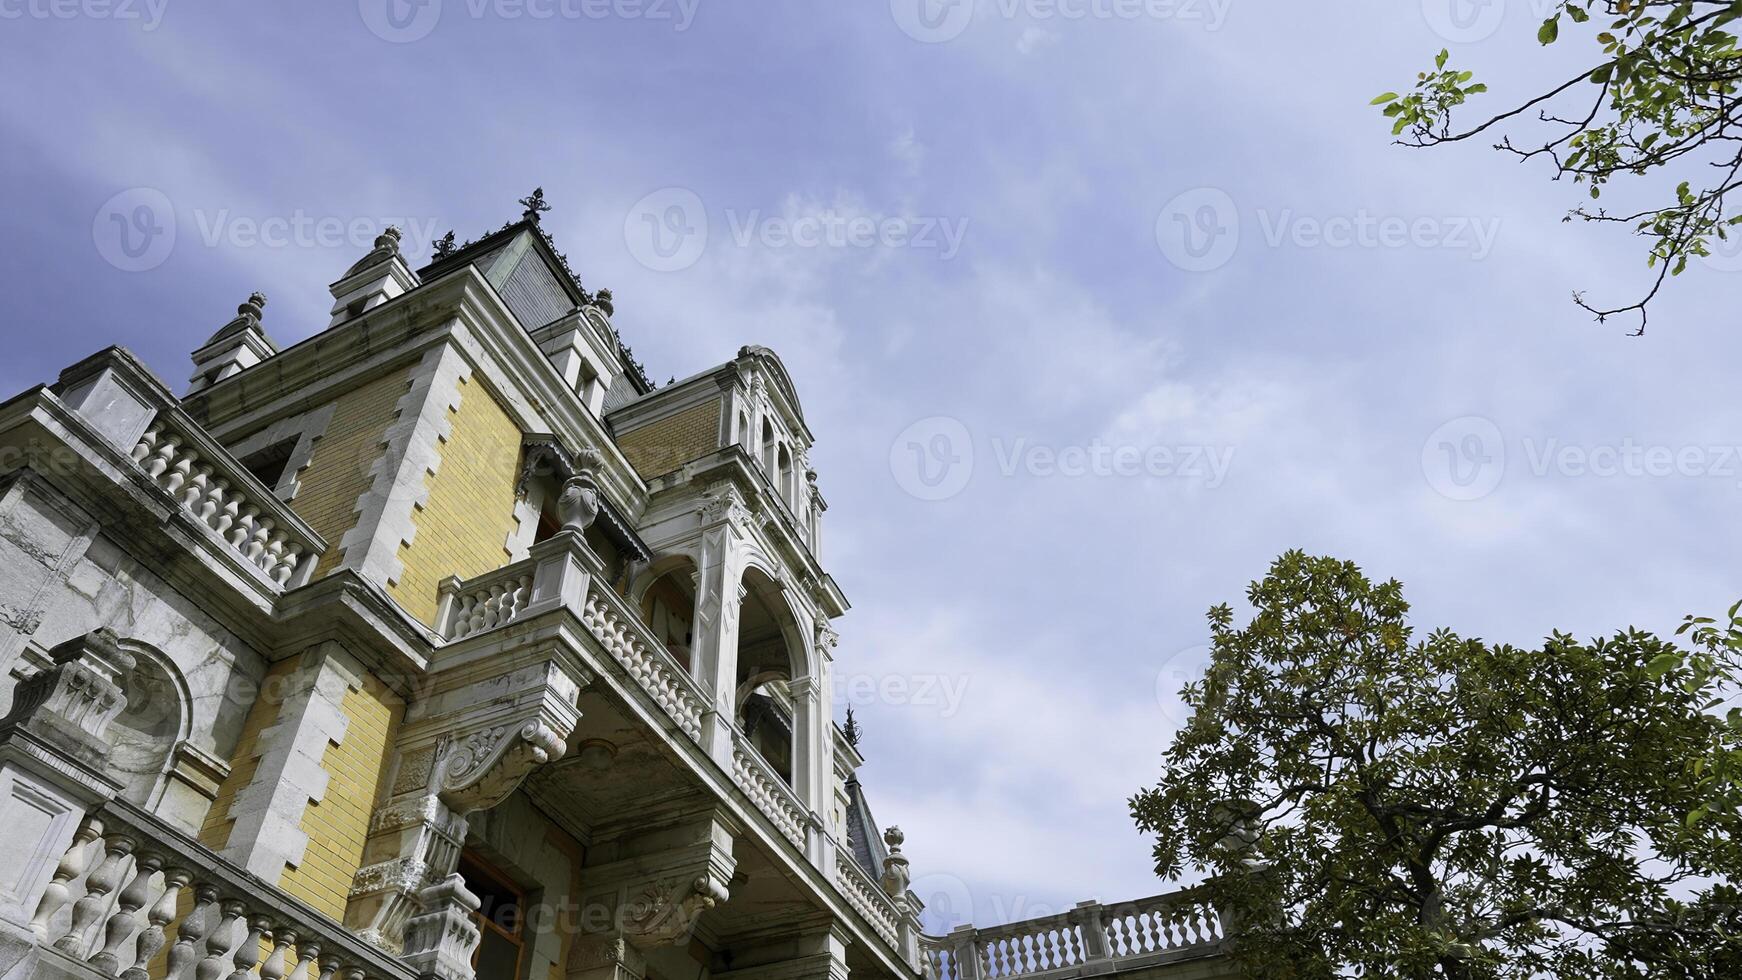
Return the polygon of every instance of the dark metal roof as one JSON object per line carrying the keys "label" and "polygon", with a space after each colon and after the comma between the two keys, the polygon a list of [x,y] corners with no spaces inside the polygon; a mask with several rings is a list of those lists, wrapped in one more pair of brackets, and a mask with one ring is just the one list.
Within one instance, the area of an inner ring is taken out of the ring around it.
{"label": "dark metal roof", "polygon": [[856,774],[849,777],[845,785],[848,800],[847,827],[849,849],[855,860],[874,880],[881,878],[888,853],[886,843],[866,800],[862,787]]}

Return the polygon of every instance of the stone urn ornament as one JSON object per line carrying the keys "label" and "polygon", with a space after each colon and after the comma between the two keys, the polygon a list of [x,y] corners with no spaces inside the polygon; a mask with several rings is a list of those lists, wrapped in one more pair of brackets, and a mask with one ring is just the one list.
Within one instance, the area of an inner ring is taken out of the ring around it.
{"label": "stone urn ornament", "polygon": [[596,450],[586,449],[577,454],[576,473],[565,482],[557,501],[559,514],[565,529],[583,532],[595,522],[601,507],[601,497],[596,473],[604,460]]}

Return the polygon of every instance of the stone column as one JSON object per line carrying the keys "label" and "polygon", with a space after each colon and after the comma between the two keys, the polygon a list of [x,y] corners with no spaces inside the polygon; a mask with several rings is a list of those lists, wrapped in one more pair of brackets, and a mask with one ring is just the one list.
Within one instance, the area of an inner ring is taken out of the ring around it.
{"label": "stone column", "polygon": [[[111,631],[101,630],[61,644],[49,652],[54,665],[18,685],[10,713],[0,723],[0,844],[0,976],[10,976],[34,950],[39,937],[29,924],[39,911],[52,915],[65,901],[57,902],[50,880],[58,870],[82,871],[63,866],[78,856],[72,846],[89,813],[118,794],[121,786],[104,773],[109,757],[108,728],[127,703],[119,680],[134,665]],[[101,828],[85,828],[83,840],[94,840]]]}
{"label": "stone column", "polygon": [[704,724],[704,745],[712,757],[728,772],[732,770],[733,728],[736,714],[737,652],[739,615],[744,594],[741,578],[740,558],[746,536],[744,526],[750,516],[737,490],[725,485],[706,497],[697,510],[702,529],[699,553],[694,650],[694,676],[710,700],[711,712]]}

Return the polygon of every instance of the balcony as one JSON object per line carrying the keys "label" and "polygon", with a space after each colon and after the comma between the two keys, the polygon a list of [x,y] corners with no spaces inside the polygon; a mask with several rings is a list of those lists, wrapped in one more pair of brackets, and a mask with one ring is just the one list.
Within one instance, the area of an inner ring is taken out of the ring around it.
{"label": "balcony", "polygon": [[123,980],[212,978],[286,980],[416,980],[420,971],[358,940],[340,924],[219,858],[206,848],[130,804],[112,800],[87,817],[58,865],[31,922],[43,956],[38,975],[117,978]]}
{"label": "balcony", "polygon": [[964,927],[947,936],[922,940],[928,980],[1006,980],[1010,978],[1040,977],[1056,980],[1151,968],[1223,953],[1227,932],[1225,920],[1190,889],[1114,906],[1085,902],[1066,914],[984,929]]}

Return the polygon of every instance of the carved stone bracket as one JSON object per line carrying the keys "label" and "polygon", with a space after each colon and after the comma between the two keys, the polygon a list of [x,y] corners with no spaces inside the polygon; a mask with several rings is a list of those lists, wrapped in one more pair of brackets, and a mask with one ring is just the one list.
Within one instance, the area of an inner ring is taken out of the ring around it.
{"label": "carved stone bracket", "polygon": [[419,912],[411,917],[406,927],[404,961],[428,980],[474,980],[472,959],[482,937],[473,917],[481,905],[480,900],[466,889],[460,876],[452,875],[443,881],[420,891],[418,895]]}
{"label": "carved stone bracket", "polygon": [[0,737],[11,731],[23,731],[82,764],[101,771],[106,765],[111,749],[107,736],[109,726],[126,707],[126,697],[119,680],[136,665],[133,657],[120,649],[117,634],[104,628],[58,645],[50,651],[51,666],[18,685],[10,712],[0,723]]}
{"label": "carved stone bracket", "polygon": [[624,936],[637,947],[647,949],[678,943],[690,936],[701,914],[729,898],[726,888],[704,875],[686,883],[674,878],[650,883],[624,906],[621,923]]}
{"label": "carved stone bracket", "polygon": [[441,771],[439,795],[444,803],[460,815],[491,808],[502,802],[534,768],[561,757],[566,749],[565,737],[540,720],[519,726],[499,725],[444,739],[436,751],[437,766]]}

